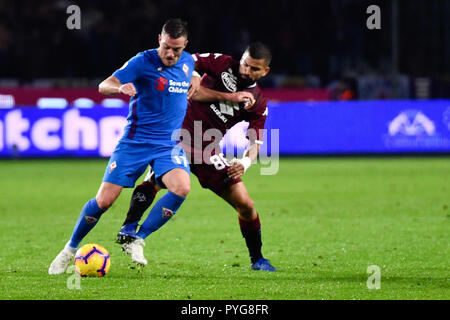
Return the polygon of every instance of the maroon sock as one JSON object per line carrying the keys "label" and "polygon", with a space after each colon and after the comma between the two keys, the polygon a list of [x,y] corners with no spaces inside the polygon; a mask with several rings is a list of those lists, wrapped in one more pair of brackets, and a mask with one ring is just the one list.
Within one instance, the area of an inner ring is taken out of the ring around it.
{"label": "maroon sock", "polygon": [[130,203],[129,210],[126,218],[123,225],[132,223],[140,220],[145,211],[147,210],[153,201],[157,192],[152,182],[145,181],[139,185],[134,189]]}
{"label": "maroon sock", "polygon": [[147,196],[156,196],[157,190],[155,189],[155,185],[152,183],[154,182],[144,181],[137,187],[139,187],[143,188],[144,191]]}
{"label": "maroon sock", "polygon": [[244,220],[239,217],[239,223],[242,234],[246,242],[249,252],[250,257],[252,264],[262,257],[261,249],[262,245],[261,236],[261,225],[258,214],[256,219],[249,221]]}
{"label": "maroon sock", "polygon": [[256,230],[261,228],[261,224],[260,221],[258,213],[256,219],[250,221],[241,219],[242,218],[238,217],[239,221],[240,228],[244,230]]}

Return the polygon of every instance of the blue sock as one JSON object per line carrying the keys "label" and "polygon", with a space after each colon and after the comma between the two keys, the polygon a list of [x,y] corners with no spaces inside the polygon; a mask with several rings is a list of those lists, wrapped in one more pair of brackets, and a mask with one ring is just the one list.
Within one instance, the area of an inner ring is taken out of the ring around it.
{"label": "blue sock", "polygon": [[78,220],[73,231],[71,238],[68,244],[70,247],[77,248],[82,240],[97,223],[101,216],[106,210],[101,209],[98,205],[95,198],[93,198],[86,203],[81,212]]}
{"label": "blue sock", "polygon": [[185,198],[168,191],[165,195],[158,200],[150,211],[149,215],[141,226],[138,233],[136,235],[139,237],[144,239],[153,232],[157,230],[161,227],[174,215],[185,199]]}

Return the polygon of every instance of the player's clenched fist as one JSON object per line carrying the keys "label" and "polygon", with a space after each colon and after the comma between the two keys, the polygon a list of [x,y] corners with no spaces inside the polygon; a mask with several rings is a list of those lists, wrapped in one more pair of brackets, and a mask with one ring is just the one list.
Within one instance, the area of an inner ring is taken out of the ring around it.
{"label": "player's clenched fist", "polygon": [[136,89],[133,84],[134,83],[130,83],[132,82],[124,84],[119,87],[119,93],[127,95],[133,97],[136,95]]}
{"label": "player's clenched fist", "polygon": [[230,161],[230,163],[231,167],[229,168],[227,173],[229,178],[236,179],[242,176],[250,166],[251,164],[251,160],[249,157],[245,157],[241,159],[237,159],[235,158]]}
{"label": "player's clenched fist", "polygon": [[200,87],[201,78],[198,76],[192,76],[191,82],[190,85],[188,92],[188,99],[190,99],[196,95]]}
{"label": "player's clenched fist", "polygon": [[240,177],[244,174],[244,167],[242,164],[238,163],[234,163],[228,170],[227,175],[228,173],[228,177],[232,179],[236,179]]}
{"label": "player's clenched fist", "polygon": [[234,102],[244,102],[245,106],[245,109],[248,109],[253,106],[256,100],[255,99],[252,93],[245,91],[241,91],[233,93],[232,92],[232,97],[231,101]]}

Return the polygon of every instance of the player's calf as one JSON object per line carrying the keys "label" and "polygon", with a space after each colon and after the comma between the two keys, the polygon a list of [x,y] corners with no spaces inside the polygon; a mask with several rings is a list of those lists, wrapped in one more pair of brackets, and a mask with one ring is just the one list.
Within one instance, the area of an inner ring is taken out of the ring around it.
{"label": "player's calf", "polygon": [[128,210],[127,215],[122,227],[118,233],[117,236],[116,242],[120,244],[129,243],[136,238],[136,231],[138,224],[144,213],[148,209],[152,203],[159,189],[151,180],[146,180],[134,189],[132,197],[130,203],[129,212]]}
{"label": "player's calf", "polygon": [[246,245],[249,251],[251,262],[253,264],[258,260],[263,257],[261,250],[262,246],[261,235],[261,224],[258,216],[256,213],[256,219],[250,220],[244,220],[239,217],[239,223],[241,232],[244,239],[245,239]]}
{"label": "player's calf", "polygon": [[123,225],[131,224],[139,221],[142,217],[145,211],[149,208],[153,201],[156,195],[158,190],[156,188],[154,183],[147,181],[145,181],[134,189],[130,202],[129,210],[128,210],[126,218]]}

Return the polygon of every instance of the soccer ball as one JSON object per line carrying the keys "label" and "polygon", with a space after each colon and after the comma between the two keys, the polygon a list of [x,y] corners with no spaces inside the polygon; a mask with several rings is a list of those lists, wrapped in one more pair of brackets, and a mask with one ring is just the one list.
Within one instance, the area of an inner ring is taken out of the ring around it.
{"label": "soccer ball", "polygon": [[111,258],[108,251],[102,246],[97,244],[86,244],[79,248],[75,254],[74,263],[76,271],[83,277],[102,277],[106,275],[110,268],[111,262]]}

